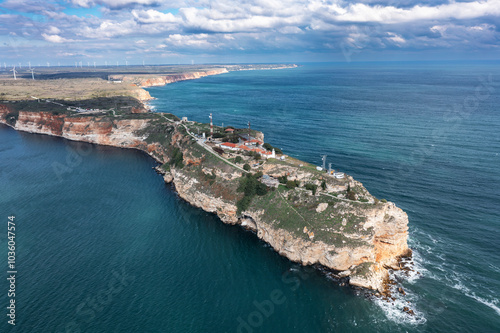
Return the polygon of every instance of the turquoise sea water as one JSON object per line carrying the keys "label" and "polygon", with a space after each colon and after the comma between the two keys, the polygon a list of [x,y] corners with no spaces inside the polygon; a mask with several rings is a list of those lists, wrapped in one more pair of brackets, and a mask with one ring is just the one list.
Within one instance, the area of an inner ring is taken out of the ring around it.
{"label": "turquoise sea water", "polygon": [[[152,168],[156,163],[141,152],[77,143],[58,138],[17,132],[5,126],[0,127],[0,220],[0,261],[7,273],[7,215],[17,215],[17,327],[10,327],[3,313],[0,332],[451,332],[497,332],[500,327],[500,133],[500,66],[496,64],[410,64],[310,64],[290,70],[236,72],[149,89],[155,110],[206,122],[211,112],[217,125],[246,126],[247,122],[266,134],[266,140],[293,156],[320,164],[320,154],[327,154],[334,167],[352,175],[378,197],[389,199],[405,210],[410,218],[410,246],[414,249],[415,275],[397,275],[408,295],[388,304],[367,298],[348,287],[340,287],[320,272],[294,264],[276,254],[250,232],[221,223],[216,217],[185,204]],[[2,277],[0,284],[0,304],[6,309],[8,284]],[[417,316],[405,316],[400,309],[407,301]]]}

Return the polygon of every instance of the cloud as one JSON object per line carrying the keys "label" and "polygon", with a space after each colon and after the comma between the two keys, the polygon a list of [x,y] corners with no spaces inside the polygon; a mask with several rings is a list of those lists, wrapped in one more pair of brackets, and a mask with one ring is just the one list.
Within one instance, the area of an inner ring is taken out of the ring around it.
{"label": "cloud", "polygon": [[342,7],[337,4],[325,5],[319,5],[314,10],[326,13],[325,16],[334,21],[345,22],[375,22],[387,24],[427,20],[469,19],[491,15],[500,16],[500,0],[487,0],[485,1],[461,2],[455,2],[433,6],[428,6],[416,5],[408,9],[391,6],[384,6],[378,5],[372,6],[361,3],[352,4],[346,7]]}
{"label": "cloud", "polygon": [[164,41],[167,47],[168,45],[180,48],[192,47],[201,48],[211,48],[215,46],[215,45],[208,41],[209,35],[207,34],[196,34],[186,35],[176,34],[172,34],[167,37]]}
{"label": "cloud", "polygon": [[158,6],[165,2],[160,0],[71,0],[71,3],[76,6],[87,8],[97,5],[99,5],[113,9],[120,9],[132,7],[139,5],[148,6]]}
{"label": "cloud", "polygon": [[[342,46],[365,52],[387,50],[427,50],[431,49],[474,50],[489,50],[499,46],[500,20],[500,0],[353,0],[197,0],[164,1],[156,0],[51,0],[7,0],[0,4],[0,35],[13,40],[20,45],[31,39],[39,41],[41,37],[50,43],[80,42],[65,46],[68,53],[83,54],[98,54],[101,49],[123,53],[170,52],[174,48],[178,54],[210,53],[216,55],[233,52],[260,53],[265,54],[275,52],[297,52],[342,53]],[[65,14],[61,6],[78,6],[78,16]],[[17,15],[19,11],[38,15]]]}
{"label": "cloud", "polygon": [[47,41],[51,43],[60,43],[73,42],[74,40],[64,38],[56,34],[50,34],[42,33],[41,36]]}
{"label": "cloud", "polygon": [[55,11],[62,10],[63,7],[53,1],[29,0],[6,0],[0,4],[1,7],[21,12],[30,13],[38,13],[43,12],[49,10]]}
{"label": "cloud", "polygon": [[181,21],[181,19],[175,16],[171,13],[164,13],[151,9],[146,10],[132,10],[132,14],[136,20],[140,23],[177,23]]}
{"label": "cloud", "polygon": [[136,23],[134,20],[130,20],[119,22],[115,22],[108,20],[102,22],[99,26],[94,28],[90,27],[85,27],[77,33],[82,36],[93,39],[108,39],[114,37],[126,35],[134,32],[136,27]]}

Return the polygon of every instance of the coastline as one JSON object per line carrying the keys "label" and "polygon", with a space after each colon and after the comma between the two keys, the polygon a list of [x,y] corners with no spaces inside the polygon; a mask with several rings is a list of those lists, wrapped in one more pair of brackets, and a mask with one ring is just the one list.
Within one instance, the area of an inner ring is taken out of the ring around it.
{"label": "coastline", "polygon": [[[412,254],[407,245],[408,216],[392,203],[381,203],[369,194],[363,185],[349,176],[342,182],[329,180],[316,171],[302,168],[304,162],[296,160],[294,165],[287,165],[277,161],[268,165],[260,171],[277,178],[286,174],[302,182],[311,181],[319,186],[322,179],[328,180],[327,190],[342,194],[351,187],[369,198],[369,203],[348,200],[324,193],[310,197],[299,187],[299,196],[306,195],[306,203],[312,199],[318,205],[313,215],[305,219],[302,214],[311,214],[304,210],[300,213],[287,203],[280,210],[299,216],[300,228],[287,226],[282,217],[275,221],[266,211],[264,202],[254,199],[254,205],[240,212],[236,201],[241,195],[236,191],[238,180],[245,174],[227,162],[208,159],[214,152],[200,144],[186,126],[172,115],[170,119],[162,113],[148,113],[147,102],[151,97],[147,91],[141,88],[146,93],[141,101],[143,111],[129,113],[90,115],[13,110],[8,104],[0,104],[0,122],[20,131],[56,136],[75,141],[141,150],[163,165],[156,170],[163,174],[165,182],[172,183],[180,197],[192,205],[217,215],[223,223],[238,225],[251,230],[277,252],[291,261],[326,268],[337,280],[346,281],[352,286],[375,290],[383,294],[387,293],[388,271],[403,269],[401,259]],[[226,68],[209,73],[177,75],[173,78],[147,79],[141,83],[153,84],[174,82],[227,72]],[[171,167],[173,147],[183,153],[183,163],[190,168]],[[293,199],[288,192],[277,189],[270,197],[281,202]],[[225,186],[223,190],[214,191],[206,180],[212,177]],[[166,129],[171,134],[157,136],[153,131]],[[334,230],[323,226],[339,219]],[[356,225],[347,224],[353,213]],[[264,134],[255,133],[263,142]],[[192,126],[202,126],[191,121]],[[156,135],[154,140],[150,140],[151,135]],[[320,224],[312,225],[313,220]]]}

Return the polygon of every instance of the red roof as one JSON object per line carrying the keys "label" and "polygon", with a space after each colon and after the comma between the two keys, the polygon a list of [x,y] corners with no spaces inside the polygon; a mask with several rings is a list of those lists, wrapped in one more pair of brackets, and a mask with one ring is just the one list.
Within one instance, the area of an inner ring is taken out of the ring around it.
{"label": "red roof", "polygon": [[234,148],[236,147],[236,144],[227,142],[226,143],[222,143],[221,146],[229,147]]}
{"label": "red roof", "polygon": [[235,130],[231,128],[229,128],[224,131],[228,132],[232,132]]}
{"label": "red roof", "polygon": [[237,148],[248,151],[251,151],[251,149],[244,145],[239,145]]}

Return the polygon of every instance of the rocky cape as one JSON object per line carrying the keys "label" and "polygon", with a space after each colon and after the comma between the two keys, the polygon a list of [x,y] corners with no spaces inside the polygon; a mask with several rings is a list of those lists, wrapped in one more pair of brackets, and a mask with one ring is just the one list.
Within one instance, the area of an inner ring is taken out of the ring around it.
{"label": "rocky cape", "polygon": [[[242,196],[237,190],[238,180],[245,172],[224,162],[201,146],[191,136],[182,123],[156,114],[141,114],[128,117],[115,117],[107,115],[54,114],[50,112],[13,111],[9,104],[0,104],[0,122],[20,131],[57,136],[72,140],[104,145],[142,150],[166,167],[160,168],[166,182],[172,182],[179,196],[194,206],[215,214],[225,223],[242,226],[254,231],[258,237],[269,244],[280,254],[295,262],[305,265],[320,265],[332,270],[337,277],[347,279],[351,285],[384,292],[390,269],[400,269],[400,259],[411,254],[407,244],[408,228],[408,218],[405,212],[390,202],[375,202],[361,184],[350,177],[342,185],[328,180],[324,196],[317,195],[306,195],[301,187],[283,194],[277,190],[270,192],[276,200],[281,200],[277,209],[290,209],[294,192],[298,196],[305,195],[311,208],[306,211],[312,218],[303,218],[303,225],[286,227],[287,219],[269,215],[266,209],[257,201],[243,212],[238,212],[236,202]],[[307,179],[312,173],[295,167],[275,164],[263,169],[264,173],[276,177],[285,174],[291,179]],[[328,191],[345,191],[346,186],[359,188],[359,192],[372,200],[367,203],[355,202],[345,199],[331,198],[324,202]],[[178,167],[171,162],[176,150],[182,152],[182,167]],[[316,237],[306,232],[307,228],[316,231]],[[322,223],[310,227],[313,218]]]}

